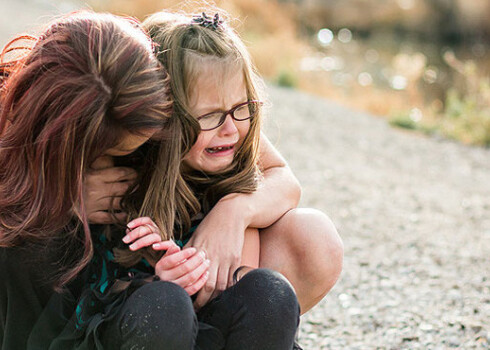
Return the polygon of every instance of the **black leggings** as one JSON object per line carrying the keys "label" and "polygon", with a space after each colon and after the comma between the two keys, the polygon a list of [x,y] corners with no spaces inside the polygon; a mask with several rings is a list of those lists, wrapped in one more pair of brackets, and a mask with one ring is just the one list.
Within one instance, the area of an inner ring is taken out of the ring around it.
{"label": "black leggings", "polygon": [[299,305],[295,294],[289,282],[279,273],[266,269],[256,269],[246,274],[238,283],[226,290],[204,307],[196,314],[193,309],[192,300],[182,288],[173,283],[160,281],[150,283],[140,288],[129,297],[121,311],[101,332],[104,349],[187,350],[195,349],[206,350],[253,350],[285,350],[293,349],[294,338],[299,322]]}

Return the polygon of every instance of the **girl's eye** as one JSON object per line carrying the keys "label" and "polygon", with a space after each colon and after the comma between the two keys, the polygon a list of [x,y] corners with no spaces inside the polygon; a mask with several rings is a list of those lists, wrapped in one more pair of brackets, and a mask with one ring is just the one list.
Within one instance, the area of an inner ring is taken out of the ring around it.
{"label": "girl's eye", "polygon": [[206,129],[213,128],[217,125],[218,125],[222,115],[222,113],[212,113],[199,118],[199,123],[202,129]]}
{"label": "girl's eye", "polygon": [[200,118],[200,120],[207,120],[220,119],[222,114],[223,113],[213,113],[206,115]]}
{"label": "girl's eye", "polygon": [[249,105],[244,105],[242,106],[241,106],[234,111],[234,115],[236,119],[246,119],[250,117],[250,110]]}

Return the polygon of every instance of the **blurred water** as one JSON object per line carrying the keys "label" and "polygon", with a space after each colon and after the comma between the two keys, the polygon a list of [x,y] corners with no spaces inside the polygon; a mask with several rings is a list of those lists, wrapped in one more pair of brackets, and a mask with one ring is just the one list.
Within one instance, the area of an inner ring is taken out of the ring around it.
{"label": "blurred water", "polygon": [[473,60],[482,75],[490,75],[490,48],[484,44],[479,42],[450,47],[436,42],[423,42],[409,37],[400,37],[394,30],[375,33],[366,38],[346,28],[335,31],[324,27],[316,35],[311,37],[311,43],[316,48],[316,52],[303,58],[300,69],[304,71],[313,71],[321,75],[335,85],[347,88],[357,85],[365,87],[372,86],[384,89],[403,90],[415,87],[421,91],[427,101],[431,101],[435,99],[443,100],[448,89],[458,83],[458,73],[447,64],[443,58],[448,52],[454,54],[459,60]]}

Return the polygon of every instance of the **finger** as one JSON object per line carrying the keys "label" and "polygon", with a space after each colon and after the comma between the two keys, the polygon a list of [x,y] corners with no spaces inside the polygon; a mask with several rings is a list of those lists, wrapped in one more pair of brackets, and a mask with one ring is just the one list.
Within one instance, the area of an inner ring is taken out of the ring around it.
{"label": "finger", "polygon": [[217,268],[211,266],[208,270],[209,274],[208,278],[205,284],[200,290],[194,303],[195,308],[198,309],[208,303],[211,298],[212,294],[214,291],[216,284],[217,272]]}
{"label": "finger", "polygon": [[[176,280],[192,272],[204,262],[205,262],[205,255],[202,251],[196,254],[191,257],[180,264],[171,269],[168,269],[168,272],[171,276],[171,280]],[[185,286],[195,281],[188,281],[182,285]],[[202,273],[195,277],[198,278]]]}
{"label": "finger", "polygon": [[104,198],[109,197],[122,196],[128,191],[129,187],[133,185],[134,181],[127,181],[123,182],[114,182],[107,184],[105,184],[104,193],[107,195],[101,198]]}
{"label": "finger", "polygon": [[202,289],[202,288],[205,284],[209,276],[209,272],[207,271],[193,284],[189,285],[183,289],[191,296],[198,292],[198,291]]}
{"label": "finger", "polygon": [[[112,169],[114,169],[114,173],[106,179],[106,182],[110,183],[111,182],[123,182],[136,181],[138,177],[138,174],[136,170],[132,168],[126,167],[116,167]],[[114,181],[109,181],[112,180]]]}
{"label": "finger", "polygon": [[[196,255],[197,250],[194,248],[188,248],[179,252],[169,255],[169,251],[159,260],[155,266],[155,274],[159,276],[161,280],[174,282],[177,279],[182,276],[182,272],[178,272],[180,271],[175,268],[188,261],[187,259],[182,260],[182,258],[190,254]],[[174,249],[173,247],[169,249]],[[174,259],[175,261],[171,260]],[[184,285],[181,286],[184,287]]]}
{"label": "finger", "polygon": [[234,272],[241,266],[238,264],[234,265],[232,265],[228,271],[228,281],[227,288],[231,287],[234,283],[233,276]]}
{"label": "finger", "polygon": [[209,270],[210,262],[209,260],[204,260],[187,273],[183,275],[179,278],[175,279],[174,283],[178,284],[180,286],[184,287],[184,288],[197,282],[202,275]]}
{"label": "finger", "polygon": [[102,210],[108,210],[111,208],[117,210],[121,209],[121,202],[122,196],[113,196],[110,195],[102,197],[97,201],[97,209]]}
{"label": "finger", "polygon": [[168,256],[175,253],[179,252],[181,250],[180,246],[178,246],[174,241],[175,246],[170,248],[170,249],[164,254]]}
{"label": "finger", "polygon": [[228,283],[228,275],[229,269],[225,269],[221,268],[218,271],[218,276],[215,288],[211,296],[211,300],[223,292],[226,288]]}
{"label": "finger", "polygon": [[166,240],[168,241],[163,241],[153,244],[152,247],[155,250],[159,250],[157,251],[163,250],[167,250],[166,254],[170,255],[179,251],[180,251],[180,248],[174,241],[170,240]]}
{"label": "finger", "polygon": [[148,217],[140,217],[130,221],[127,225],[127,227],[132,230],[139,226],[146,225],[155,226],[156,228],[156,225],[152,219]]}
{"label": "finger", "polygon": [[97,177],[106,183],[111,183],[125,181],[133,181],[137,179],[138,174],[134,169],[127,167],[112,167],[98,170],[91,170],[90,173],[93,176]]}
{"label": "finger", "polygon": [[168,270],[172,269],[179,264],[180,264],[192,256],[197,252],[196,248],[190,247],[192,248],[187,248],[169,256],[165,255],[160,259],[159,263],[161,262],[164,267],[165,265],[165,269]]}
{"label": "finger", "polygon": [[109,156],[99,156],[90,166],[90,168],[96,170],[109,168],[114,167],[114,164],[113,157]]}
{"label": "finger", "polygon": [[147,225],[137,227],[131,231],[127,232],[127,233],[122,239],[123,242],[127,244],[131,243],[138,239],[151,234],[158,234],[160,237],[160,231],[154,226],[150,226],[149,224],[145,224]]}
{"label": "finger", "polygon": [[160,235],[156,233],[153,233],[138,239],[132,243],[129,247],[130,250],[135,251],[144,247],[147,247],[162,241],[162,239]]}

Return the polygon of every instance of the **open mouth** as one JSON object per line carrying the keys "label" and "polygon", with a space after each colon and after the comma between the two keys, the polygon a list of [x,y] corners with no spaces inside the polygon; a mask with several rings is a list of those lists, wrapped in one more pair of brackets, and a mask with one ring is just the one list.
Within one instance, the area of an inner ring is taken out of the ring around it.
{"label": "open mouth", "polygon": [[206,148],[205,151],[211,154],[214,154],[231,150],[232,148],[233,150],[234,145],[229,145],[229,146]]}

